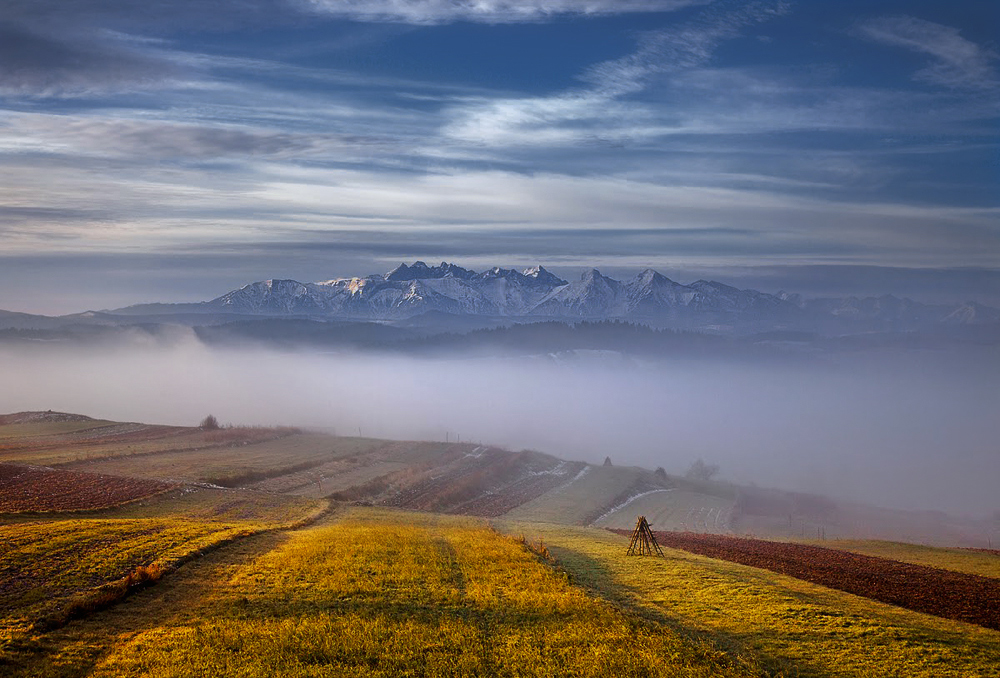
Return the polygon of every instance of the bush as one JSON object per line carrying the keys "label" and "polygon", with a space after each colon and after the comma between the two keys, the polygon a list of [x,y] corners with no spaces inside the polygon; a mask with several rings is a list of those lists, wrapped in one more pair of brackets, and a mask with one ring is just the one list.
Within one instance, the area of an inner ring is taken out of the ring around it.
{"label": "bush", "polygon": [[220,427],[219,423],[217,419],[214,415],[210,414],[201,421],[199,427],[203,430],[218,430]]}

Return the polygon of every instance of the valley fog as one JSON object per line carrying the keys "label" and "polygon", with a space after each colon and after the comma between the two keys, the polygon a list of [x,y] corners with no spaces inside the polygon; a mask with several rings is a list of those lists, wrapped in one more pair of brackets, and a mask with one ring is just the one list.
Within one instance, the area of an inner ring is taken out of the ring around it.
{"label": "valley fog", "polygon": [[0,412],[51,409],[116,420],[195,426],[209,412],[225,423],[260,425],[280,424],[331,429],[341,435],[471,441],[544,451],[566,458],[600,463],[609,455],[615,465],[663,466],[669,473],[681,474],[698,458],[720,467],[719,479],[823,494],[896,508],[940,510],[981,517],[999,511],[1000,365],[994,352],[971,355],[929,352],[861,353],[782,361],[685,359],[637,360],[614,353],[580,352],[520,358],[430,359],[364,352],[330,353],[243,348],[212,348],[187,335],[112,349],[50,346],[0,347]]}

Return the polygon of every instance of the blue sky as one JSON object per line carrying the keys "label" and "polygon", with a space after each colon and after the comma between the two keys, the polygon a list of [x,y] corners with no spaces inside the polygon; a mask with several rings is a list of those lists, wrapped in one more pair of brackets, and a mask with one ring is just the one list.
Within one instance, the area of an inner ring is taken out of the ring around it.
{"label": "blue sky", "polygon": [[684,283],[703,276],[773,291],[784,288],[810,294],[895,292],[929,300],[951,298],[1000,304],[1000,10],[995,2],[741,2],[690,0],[401,1],[397,0],[5,0],[0,19],[0,309],[58,313],[154,300],[179,301],[210,298],[252,280],[275,277],[315,280],[387,270],[403,259],[452,260],[471,268],[541,263],[566,276],[593,265],[621,276],[649,265]]}

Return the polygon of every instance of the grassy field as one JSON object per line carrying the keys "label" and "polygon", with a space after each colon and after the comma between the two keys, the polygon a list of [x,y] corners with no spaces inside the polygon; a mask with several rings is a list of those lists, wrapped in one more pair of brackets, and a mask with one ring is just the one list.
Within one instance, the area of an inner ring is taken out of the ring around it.
{"label": "grassy field", "polygon": [[20,441],[76,433],[112,425],[116,422],[102,420],[82,419],[74,421],[38,421],[0,425],[0,445],[12,441]]}
{"label": "grassy field", "polygon": [[172,491],[156,497],[104,512],[105,516],[118,519],[179,517],[200,522],[212,522],[249,523],[258,528],[273,528],[297,523],[327,506],[326,502],[286,495],[260,493],[247,490],[189,487]]}
{"label": "grassy field", "polygon": [[141,456],[125,455],[72,465],[76,469],[102,473],[179,481],[224,484],[245,484],[260,481],[270,473],[289,473],[311,465],[318,466],[329,460],[371,452],[386,442],[374,439],[344,438],[321,434],[304,433],[251,444],[227,445],[206,449],[188,449]]}
{"label": "grassy field", "polygon": [[568,524],[582,524],[588,521],[595,508],[608,504],[634,484],[643,472],[635,468],[621,467],[588,466],[583,473],[561,486],[508,512],[507,517],[517,520],[528,520]]}
{"label": "grassy field", "polygon": [[117,613],[141,621],[140,627],[116,636],[116,615],[105,613],[60,634],[56,647],[22,669],[27,674],[188,676],[192,675],[289,676],[343,675],[362,676],[483,675],[516,676],[729,676],[754,674],[707,646],[684,639],[667,627],[635,618],[587,595],[520,543],[470,519],[368,509],[354,509],[336,521],[298,531],[231,566],[194,565],[188,572],[199,579],[186,596],[181,593],[182,570],[172,590],[184,600],[167,600],[154,590],[129,600]]}
{"label": "grassy field", "polygon": [[[625,539],[601,529],[568,526],[593,522],[630,528],[639,512],[651,518],[655,528],[724,529],[731,494],[635,468],[568,465],[551,458],[457,444],[346,438],[281,429],[223,429],[218,431],[89,420],[44,420],[50,413],[27,413],[36,419],[0,425],[0,452],[87,471],[177,482],[157,494],[98,511],[0,514],[0,676],[395,675],[944,676],[1000,676],[1000,633],[905,610],[754,568],[667,549],[667,559],[625,558]],[[820,545],[1000,579],[1000,557],[984,553],[874,541],[824,541]],[[521,504],[496,523],[503,535],[481,519],[380,508],[345,507],[315,523],[331,504],[321,497],[358,490],[353,499],[441,510],[463,510],[489,503]],[[67,494],[46,479],[24,495],[40,502]],[[64,469],[40,472],[69,483],[79,476]]]}
{"label": "grassy field", "polygon": [[289,497],[260,495],[246,492],[199,489],[174,491],[141,502],[80,517],[55,514],[46,518],[12,515],[0,517],[0,629],[0,673],[39,632],[114,602],[146,580],[154,580],[191,558],[226,543],[265,530],[288,526],[314,516],[325,507],[323,503]]}
{"label": "grassy field", "polygon": [[165,450],[203,447],[212,445],[208,438],[209,434],[201,429],[111,422],[96,420],[79,421],[45,421],[0,425],[0,461],[54,466],[110,456],[144,454]]}
{"label": "grassy field", "polygon": [[641,496],[594,522],[594,526],[610,528],[630,529],[634,527],[637,515],[645,515],[655,530],[674,530],[716,533],[728,533],[728,518],[733,506],[732,500],[679,488],[661,489]]}
{"label": "grassy field", "polygon": [[72,609],[95,597],[99,587],[126,576],[137,569],[158,563],[164,566],[195,552],[253,530],[253,526],[221,523],[205,523],[175,518],[171,519],[87,519],[42,521],[24,521],[0,526],[0,542],[5,546],[0,552],[0,639],[6,640],[27,632],[40,620],[58,620],[72,615]]}
{"label": "grassy field", "polygon": [[944,548],[888,541],[866,540],[828,540],[807,542],[820,546],[912,563],[994,578],[1000,578],[1000,556],[957,548]]}
{"label": "grassy field", "polygon": [[804,676],[1000,676],[1000,633],[975,626],[915,613],[762,570],[667,549],[665,559],[624,556],[627,538],[594,529],[509,523],[503,529],[543,539],[558,560],[578,582],[632,610],[697,637],[704,637],[732,650],[757,655],[768,670]]}
{"label": "grassy field", "polygon": [[[500,520],[501,535],[480,519],[348,506],[320,523],[288,532],[260,531],[303,514],[315,502],[242,490],[177,490],[88,520],[9,520],[0,526],[0,539],[13,546],[0,557],[0,612],[0,673],[29,676],[345,675],[372,676],[422,675],[907,676],[996,676],[1000,660],[1000,633],[908,611],[761,570],[668,549],[666,559],[625,557],[626,539],[603,530]],[[34,623],[136,568],[183,558],[192,551],[255,532],[183,567],[112,608],[43,634]]]}

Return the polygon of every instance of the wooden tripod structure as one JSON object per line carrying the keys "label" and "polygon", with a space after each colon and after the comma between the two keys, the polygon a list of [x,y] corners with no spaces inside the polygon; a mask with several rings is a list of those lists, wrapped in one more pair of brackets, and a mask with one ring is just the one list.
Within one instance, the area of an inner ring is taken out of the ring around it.
{"label": "wooden tripod structure", "polygon": [[651,530],[650,525],[645,516],[639,516],[628,548],[627,555],[658,555],[662,557],[664,555]]}

